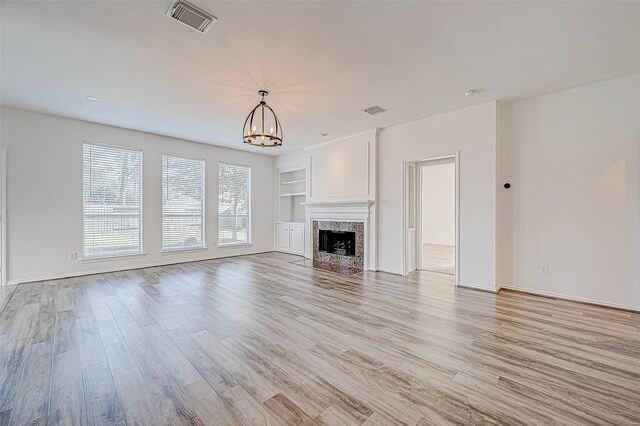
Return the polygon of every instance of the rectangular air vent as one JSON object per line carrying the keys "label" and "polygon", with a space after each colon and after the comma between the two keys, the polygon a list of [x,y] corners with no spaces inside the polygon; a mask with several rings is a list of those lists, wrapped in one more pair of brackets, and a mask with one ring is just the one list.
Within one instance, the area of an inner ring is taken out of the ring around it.
{"label": "rectangular air vent", "polygon": [[180,0],[173,3],[167,12],[166,15],[195,29],[202,33],[206,33],[217,20],[217,18],[190,4],[184,1]]}
{"label": "rectangular air vent", "polygon": [[387,110],[377,105],[375,105],[368,108],[364,109],[364,113],[365,112],[371,115],[376,115],[387,111]]}

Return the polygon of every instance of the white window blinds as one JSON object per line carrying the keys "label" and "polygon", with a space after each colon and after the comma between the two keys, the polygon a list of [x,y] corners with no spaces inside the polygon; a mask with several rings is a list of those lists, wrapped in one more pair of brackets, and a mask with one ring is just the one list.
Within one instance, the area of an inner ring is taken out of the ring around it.
{"label": "white window blinds", "polygon": [[204,247],[204,204],[205,164],[204,160],[196,160],[173,156],[162,155],[162,250],[177,250]]}
{"label": "white window blinds", "polygon": [[83,256],[87,258],[94,257],[140,253],[142,249],[142,152],[138,151],[97,145],[84,144],[83,149]]}
{"label": "white window blinds", "polygon": [[219,212],[218,219],[218,241],[219,245],[229,245],[246,243],[250,243],[250,189],[251,171],[250,167],[219,163],[219,180],[218,203]]}

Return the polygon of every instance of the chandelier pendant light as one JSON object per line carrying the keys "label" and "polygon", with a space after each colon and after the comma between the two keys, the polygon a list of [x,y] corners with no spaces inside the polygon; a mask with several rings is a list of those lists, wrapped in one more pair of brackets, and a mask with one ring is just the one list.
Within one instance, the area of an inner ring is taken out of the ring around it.
{"label": "chandelier pendant light", "polygon": [[265,99],[268,95],[267,90],[259,90],[258,93],[262,100],[253,109],[248,115],[243,126],[243,142],[252,146],[265,147],[274,147],[281,146],[283,138],[282,127],[276,115],[270,106],[266,103]]}

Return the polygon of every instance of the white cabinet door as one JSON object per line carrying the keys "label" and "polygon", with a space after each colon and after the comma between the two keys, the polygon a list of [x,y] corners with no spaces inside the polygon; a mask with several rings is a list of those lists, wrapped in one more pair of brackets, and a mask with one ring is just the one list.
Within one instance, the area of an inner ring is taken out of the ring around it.
{"label": "white cabinet door", "polygon": [[276,226],[276,250],[280,251],[289,252],[290,250],[290,245],[289,224],[285,224],[278,223]]}
{"label": "white cabinet door", "polygon": [[295,254],[304,255],[305,228],[305,224],[290,224],[290,253]]}

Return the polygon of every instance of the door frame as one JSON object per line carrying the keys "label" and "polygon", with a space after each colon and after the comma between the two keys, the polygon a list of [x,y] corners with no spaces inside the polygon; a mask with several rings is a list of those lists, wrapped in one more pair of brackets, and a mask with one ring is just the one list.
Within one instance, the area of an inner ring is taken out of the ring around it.
{"label": "door frame", "polygon": [[7,216],[6,212],[7,208],[6,203],[7,173],[6,161],[7,157],[6,148],[2,148],[0,151],[0,286],[6,285],[7,281],[7,250],[6,246],[7,228]]}
{"label": "door frame", "polygon": [[[458,287],[460,280],[460,163],[460,150],[451,155],[417,160],[403,161],[402,167],[403,175],[403,197],[402,210],[403,246],[403,268],[402,275],[406,275],[414,270],[420,269],[422,265],[422,190],[422,169],[431,165],[444,164],[451,162],[454,164],[455,185],[455,247],[454,284]],[[410,213],[414,215],[415,227],[410,229],[409,224]],[[410,234],[414,234],[413,245],[409,247]],[[412,263],[416,268],[409,268]],[[410,258],[412,252],[415,258]]]}

